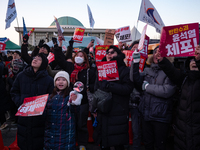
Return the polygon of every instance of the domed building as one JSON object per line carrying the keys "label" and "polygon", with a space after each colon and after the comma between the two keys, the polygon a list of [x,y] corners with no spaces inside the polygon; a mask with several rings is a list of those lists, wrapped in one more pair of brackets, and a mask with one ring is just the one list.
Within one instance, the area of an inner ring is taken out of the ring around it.
{"label": "domed building", "polygon": [[[53,21],[49,27],[43,28],[45,27],[27,27],[27,31],[29,31],[33,28],[35,28],[34,32],[30,35],[28,43],[34,46],[38,44],[41,38],[42,39],[46,40],[46,42],[51,41],[52,37],[56,37],[57,31],[56,25],[54,19]],[[63,30],[64,30],[63,35],[66,36],[73,36],[76,27],[77,28],[83,28],[85,29],[84,36],[89,36],[91,31],[91,29],[89,28],[85,28],[83,24],[77,19],[69,16],[64,16],[56,19],[58,20],[58,21]],[[104,40],[105,32],[106,29],[98,29],[94,28],[92,31],[92,36],[98,37],[99,39]],[[19,37],[22,37],[23,33],[23,27],[15,27],[15,30],[19,33]],[[19,45],[21,45],[21,43],[19,40]]]}

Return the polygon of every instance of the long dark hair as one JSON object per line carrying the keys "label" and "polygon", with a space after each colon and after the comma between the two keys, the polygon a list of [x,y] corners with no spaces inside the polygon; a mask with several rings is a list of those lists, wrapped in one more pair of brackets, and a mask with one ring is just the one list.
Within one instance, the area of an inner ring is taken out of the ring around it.
{"label": "long dark hair", "polygon": [[[61,94],[63,95],[63,99],[64,98],[68,96],[71,90],[71,88],[67,86],[64,90],[61,91]],[[57,96],[57,92],[60,90],[55,86],[51,95],[50,94],[50,99],[52,99],[56,94]]]}

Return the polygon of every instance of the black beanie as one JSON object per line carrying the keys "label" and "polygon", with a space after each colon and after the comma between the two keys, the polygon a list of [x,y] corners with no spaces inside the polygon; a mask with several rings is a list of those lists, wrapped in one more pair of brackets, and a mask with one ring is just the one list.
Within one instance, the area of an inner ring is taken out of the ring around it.
{"label": "black beanie", "polygon": [[122,53],[120,49],[119,51],[119,48],[115,47],[117,46],[112,45],[106,50],[107,52],[111,49],[112,49],[118,53],[119,54],[121,54]]}
{"label": "black beanie", "polygon": [[46,56],[42,53],[39,53],[37,56],[42,58],[42,62],[40,68],[39,67],[38,71],[47,69],[48,64],[48,60]]}
{"label": "black beanie", "polygon": [[50,47],[46,44],[44,44],[40,47],[43,47],[47,49],[48,53],[50,52]]}

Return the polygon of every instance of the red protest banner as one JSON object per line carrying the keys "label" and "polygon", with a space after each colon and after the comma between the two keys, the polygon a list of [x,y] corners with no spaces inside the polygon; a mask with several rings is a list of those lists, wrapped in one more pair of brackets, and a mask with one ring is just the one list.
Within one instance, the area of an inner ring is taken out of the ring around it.
{"label": "red protest banner", "polygon": [[95,46],[95,59],[96,63],[97,61],[101,61],[106,55],[106,51],[109,47],[111,45],[99,45]]}
{"label": "red protest banner", "polygon": [[130,67],[131,65],[132,59],[133,61],[132,54],[134,51],[128,50],[123,50],[124,55],[125,53],[126,59],[125,57],[124,61],[126,65],[126,66]]}
{"label": "red protest banner", "polygon": [[140,40],[138,47],[138,49],[139,51],[143,49],[145,39],[146,35],[147,25],[149,24],[146,24],[143,29]]}
{"label": "red protest banner", "polygon": [[1,51],[5,50],[6,46],[6,44],[5,43],[1,43],[0,41],[0,51]]}
{"label": "red protest banner", "polygon": [[48,59],[48,63],[50,63],[55,60],[54,54],[50,52],[47,58]]}
{"label": "red protest banner", "polygon": [[139,72],[143,72],[144,67],[146,59],[145,57],[141,56],[140,57],[139,70]]}
{"label": "red protest banner", "polygon": [[144,44],[143,45],[143,49],[139,51],[141,55],[142,56],[146,58],[148,58],[148,48],[149,40],[150,38],[146,35],[145,34]]}
{"label": "red protest banner", "polygon": [[74,32],[73,38],[74,42],[81,43],[82,43],[83,38],[85,30],[86,29],[80,28],[76,28]]}
{"label": "red protest banner", "polygon": [[96,62],[96,64],[98,72],[98,80],[100,81],[105,80],[110,81],[114,81],[119,80],[119,76],[117,64],[117,63],[116,59],[115,61],[110,61]]}
{"label": "red protest banner", "polygon": [[50,94],[46,94],[44,95],[37,96],[31,97],[29,97],[24,99],[24,103],[18,108],[18,113],[17,111],[16,116],[35,116],[42,115],[47,102],[48,96]]}
{"label": "red protest banner", "polygon": [[177,57],[194,56],[195,48],[198,44],[199,40],[199,24],[197,23],[192,23],[190,24],[184,24],[180,25],[163,27],[161,34],[160,45],[159,50],[160,48],[161,56],[164,57]]}

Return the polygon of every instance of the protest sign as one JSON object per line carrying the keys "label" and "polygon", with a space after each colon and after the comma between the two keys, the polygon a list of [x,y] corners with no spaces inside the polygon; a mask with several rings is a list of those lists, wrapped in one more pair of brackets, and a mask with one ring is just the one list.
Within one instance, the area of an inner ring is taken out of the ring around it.
{"label": "protest sign", "polygon": [[35,116],[42,115],[46,105],[48,97],[49,94],[45,94],[45,95],[36,96],[32,97],[29,97],[24,99],[24,103],[18,108],[18,113],[17,111],[16,116]]}
{"label": "protest sign", "polygon": [[119,75],[118,71],[117,62],[115,59],[114,61],[110,61],[96,62],[96,64],[98,72],[98,80],[100,81],[104,80],[111,81],[119,80]]}
{"label": "protest sign", "polygon": [[[125,57],[124,61],[126,65],[126,66],[131,67],[131,63],[133,60],[132,53],[135,51],[125,50],[122,52],[125,54],[126,58]],[[140,58],[139,67],[139,71],[142,72],[143,71],[146,59],[145,57],[141,55]]]}
{"label": "protest sign", "polygon": [[53,53],[51,52],[50,52],[47,58],[48,59],[48,63],[50,63],[55,60],[55,57]]}
{"label": "protest sign", "polygon": [[144,40],[143,49],[139,51],[141,56],[142,56],[146,58],[148,58],[148,48],[149,40],[150,38],[146,35]]}
{"label": "protest sign", "polygon": [[106,55],[106,51],[109,47],[111,45],[99,45],[95,46],[95,59],[96,63],[97,61],[101,61]]}
{"label": "protest sign", "polygon": [[114,39],[115,30],[111,29],[106,29],[105,33],[104,44],[105,45],[113,45]]}
{"label": "protest sign", "polygon": [[197,23],[192,23],[190,24],[185,24],[173,26],[169,26],[163,27],[161,34],[160,45],[159,50],[160,48],[161,56],[164,57],[179,57],[194,56],[195,51],[195,47],[198,45],[199,39],[199,24]]}
{"label": "protest sign", "polygon": [[7,65],[8,71],[8,77],[12,78],[14,75],[12,71],[12,69],[10,65],[10,64]]}
{"label": "protest sign", "polygon": [[80,28],[76,28],[74,32],[73,38],[74,42],[81,43],[82,43],[83,38],[85,30],[86,29]]}
{"label": "protest sign", "polygon": [[146,24],[143,29],[140,40],[138,47],[138,49],[139,51],[143,49],[145,39],[146,35],[147,25],[149,24]]}
{"label": "protest sign", "polygon": [[119,28],[115,30],[115,36],[118,41],[119,42],[123,42],[121,43],[132,41],[131,32],[130,31],[130,27],[128,26],[120,28]]}
{"label": "protest sign", "polygon": [[6,47],[6,44],[5,43],[1,43],[0,41],[0,51],[4,51]]}

